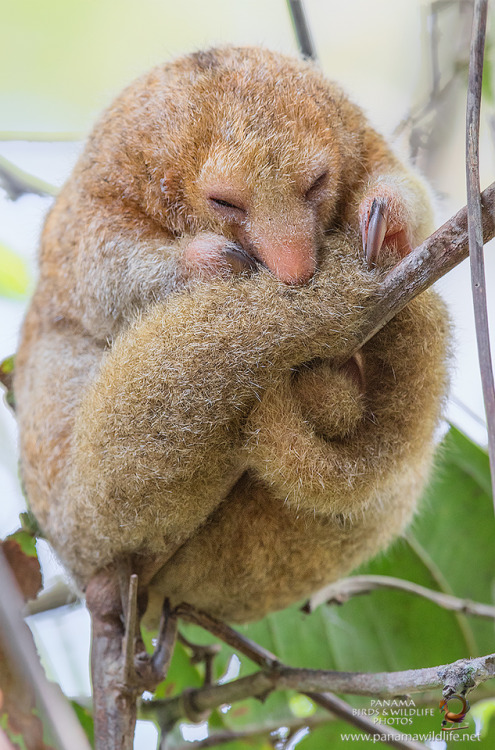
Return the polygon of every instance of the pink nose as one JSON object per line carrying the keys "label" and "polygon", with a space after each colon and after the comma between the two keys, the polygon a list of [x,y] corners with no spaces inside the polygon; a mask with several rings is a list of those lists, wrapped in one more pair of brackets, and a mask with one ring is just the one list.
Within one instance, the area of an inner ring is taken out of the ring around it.
{"label": "pink nose", "polygon": [[287,284],[301,285],[307,283],[313,275],[316,269],[316,261],[313,245],[305,241],[301,242],[286,242],[278,240],[275,244],[257,248],[258,254],[264,263],[279,280]]}

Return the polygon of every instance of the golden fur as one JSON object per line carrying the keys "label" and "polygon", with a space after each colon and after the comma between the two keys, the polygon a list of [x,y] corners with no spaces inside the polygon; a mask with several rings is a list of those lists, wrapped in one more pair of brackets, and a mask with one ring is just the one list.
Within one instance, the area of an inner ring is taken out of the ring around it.
{"label": "golden fur", "polygon": [[[364,383],[335,364],[360,320],[360,305],[377,286],[381,272],[367,270],[360,255],[359,216],[374,194],[391,194],[391,219],[406,227],[414,244],[429,232],[431,217],[426,190],[367,123],[360,110],[310,64],[258,49],[225,48],[192,55],[157,68],[127,88],[101,119],[46,222],[42,239],[39,282],[24,325],[15,374],[23,479],[31,506],[45,534],[82,588],[95,575],[128,555],[150,589],[150,610],[155,612],[165,594],[175,602],[185,600],[229,620],[253,619],[312,592],[383,548],[408,523],[427,476],[446,383],[445,364],[448,328],[443,303],[430,291],[416,300],[361,350]],[[242,221],[228,220],[210,207],[212,192],[227,187],[233,203],[249,207]],[[257,259],[260,268],[235,275],[225,251],[238,248]],[[315,197],[308,191],[324,165],[326,182]]]}

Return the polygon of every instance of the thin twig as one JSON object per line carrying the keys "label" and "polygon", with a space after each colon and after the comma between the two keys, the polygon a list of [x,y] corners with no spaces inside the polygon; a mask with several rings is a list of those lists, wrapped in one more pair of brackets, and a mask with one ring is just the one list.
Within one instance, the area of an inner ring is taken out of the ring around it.
{"label": "thin twig", "polygon": [[[178,616],[202,627],[266,670],[271,674],[278,674],[281,669],[290,669],[280,664],[276,656],[224,623],[217,620],[209,615],[186,604],[182,604],[177,610]],[[313,690],[309,692],[302,690],[303,693],[321,707],[329,711],[368,734],[383,737],[382,741],[394,747],[412,749],[424,746],[405,740],[396,740],[388,737],[389,733],[383,730],[364,716],[358,716],[354,714],[351,707],[344,701],[329,693],[318,693]],[[173,725],[177,717],[169,713],[165,702],[165,710],[161,717],[167,726]],[[195,697],[189,693],[189,704],[193,704],[198,709]]]}
{"label": "thin twig", "polygon": [[[442,688],[444,697],[448,698],[455,694],[464,693],[489,679],[495,677],[495,653],[486,656],[470,659],[462,659],[450,664],[434,667],[393,672],[371,673],[353,673],[295,668],[281,666],[270,671],[265,670],[224,684],[200,688],[189,692],[189,700],[196,712],[200,713],[252,697],[264,698],[274,690],[295,690],[314,698],[315,692],[326,691],[383,698],[390,698],[435,688]],[[161,718],[165,718],[169,724],[184,718],[182,695],[161,703]],[[372,727],[369,733],[377,733],[376,725],[371,723]],[[346,721],[354,723],[354,717],[346,717]]]}
{"label": "thin twig", "polygon": [[158,636],[156,649],[151,658],[151,665],[156,677],[157,683],[163,681],[166,677],[173,653],[177,634],[177,615],[170,608],[169,601],[166,599],[163,605]]}
{"label": "thin twig", "polygon": [[48,589],[43,590],[37,598],[29,601],[25,604],[23,611],[23,616],[30,616],[35,615],[77,603],[80,599],[76,592],[67,585],[64,581],[60,580]]}
{"label": "thin twig", "polygon": [[391,589],[403,591],[425,598],[443,608],[469,615],[495,620],[495,606],[475,602],[432,590],[406,580],[388,576],[376,575],[359,575],[340,580],[320,590],[310,597],[303,609],[309,613],[325,602],[329,604],[342,604],[355,596],[366,594],[378,589]]}
{"label": "thin twig", "polygon": [[210,615],[187,604],[183,603],[176,610],[177,616],[190,623],[198,625],[240,653],[246,656],[257,665],[267,669],[278,667],[280,663],[277,657],[269,651],[240,633],[226,624],[218,620]]}
{"label": "thin twig", "polygon": [[0,131],[0,142],[38,142],[42,143],[63,142],[75,142],[84,141],[85,135],[81,132],[64,132],[60,131],[52,132],[47,131],[43,132],[33,131]]}
{"label": "thin twig", "polygon": [[0,185],[5,191],[10,199],[14,201],[23,195],[31,193],[41,196],[57,196],[58,190],[53,185],[22,170],[4,157],[0,155]]}
{"label": "thin twig", "polygon": [[495,504],[495,391],[489,332],[484,264],[479,171],[479,134],[484,45],[487,14],[487,0],[475,0],[469,70],[469,78],[466,115],[466,169],[468,216],[468,230],[471,265],[471,279],[477,342],[484,402],[487,420],[488,444],[491,471],[493,499]]}
{"label": "thin twig", "polygon": [[135,644],[136,634],[138,621],[137,608],[138,578],[137,574],[132,574],[129,579],[124,638],[123,643],[123,680],[125,684],[131,684],[135,676],[134,662]]}
{"label": "thin twig", "polygon": [[309,27],[303,4],[303,0],[288,0],[288,6],[291,19],[300,53],[302,57],[307,59],[316,60],[317,58],[315,47]]}
{"label": "thin twig", "polygon": [[282,720],[276,724],[264,725],[248,725],[241,730],[228,730],[218,731],[204,739],[194,742],[189,742],[179,746],[175,750],[202,750],[245,739],[248,740],[255,737],[262,737],[273,738],[280,737],[280,731],[281,727],[286,728],[291,734],[304,728],[312,729],[330,722],[334,721],[334,717],[321,713],[317,713],[302,719],[292,716]]}
{"label": "thin twig", "polygon": [[[387,274],[374,296],[367,301],[360,328],[353,339],[349,339],[349,346],[342,358],[344,362],[361,347],[414,298],[469,256],[467,217],[467,207],[463,208],[402,260]],[[483,241],[487,242],[495,236],[495,181],[481,193]]]}
{"label": "thin twig", "polygon": [[188,648],[192,651],[191,663],[194,664],[204,663],[205,669],[204,684],[213,684],[213,663],[215,658],[221,650],[221,646],[218,644],[211,644],[201,645],[192,643],[179,632],[177,636],[180,643]]}
{"label": "thin twig", "polygon": [[0,605],[0,638],[11,667],[28,686],[34,688],[38,704],[49,725],[55,741],[59,750],[91,750],[88,741],[70,705],[63,695],[59,687],[47,680],[37,655],[33,639],[27,626],[22,619],[23,602],[10,568],[0,548],[0,590],[2,594]]}

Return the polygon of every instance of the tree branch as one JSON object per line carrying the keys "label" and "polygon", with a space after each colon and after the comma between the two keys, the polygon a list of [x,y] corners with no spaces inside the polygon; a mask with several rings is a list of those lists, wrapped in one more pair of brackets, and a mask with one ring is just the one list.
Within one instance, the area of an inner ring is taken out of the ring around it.
{"label": "tree branch", "polygon": [[[345,361],[360,348],[415,297],[469,256],[467,208],[464,207],[402,260],[386,275],[376,294],[365,303],[360,329],[353,339],[349,341],[349,346],[341,361]],[[486,243],[495,236],[495,181],[481,195],[481,224],[483,232],[483,242]]]}
{"label": "tree branch", "polygon": [[471,270],[471,280],[476,332],[483,395],[487,420],[488,445],[491,473],[493,500],[495,504],[495,392],[489,331],[484,263],[479,172],[479,131],[485,33],[487,14],[487,0],[475,0],[470,56],[466,117],[466,171],[468,214],[468,227]]}
{"label": "tree branch", "polygon": [[23,614],[25,617],[38,614],[79,602],[80,598],[75,591],[68,586],[63,580],[59,580],[54,585],[47,589],[44,589],[36,599],[28,600],[23,609]]}
{"label": "tree branch", "polygon": [[0,187],[2,187],[13,202],[23,195],[31,193],[41,196],[57,196],[58,190],[53,185],[22,170],[4,157],[0,155]]}
{"label": "tree branch", "polygon": [[258,725],[249,725],[239,731],[231,730],[227,730],[219,731],[202,740],[194,742],[188,742],[176,748],[176,750],[202,750],[208,748],[216,747],[230,742],[257,737],[274,737],[281,727],[288,729],[290,735],[306,727],[312,729],[333,721],[333,717],[327,715],[322,713],[318,713],[302,719],[292,716],[282,720],[276,724]]}
{"label": "tree branch", "polygon": [[49,725],[55,741],[59,750],[90,750],[88,741],[70,705],[63,695],[59,687],[47,680],[37,655],[33,639],[29,630],[22,618],[23,602],[11,570],[0,548],[0,590],[2,594],[0,605],[0,638],[11,667],[25,684],[27,689],[34,689],[38,704]]}
{"label": "tree branch", "polygon": [[[387,698],[442,687],[444,698],[471,690],[479,684],[495,676],[495,654],[473,659],[462,659],[450,664],[434,667],[394,672],[370,673],[352,673],[284,667],[261,671],[225,684],[200,688],[189,692],[188,699],[198,713],[210,711],[223,705],[254,697],[263,699],[274,690],[297,690],[313,698],[316,691],[327,690],[340,693]],[[166,719],[169,726],[186,715],[182,695],[161,703],[160,718]],[[377,733],[377,727],[373,724],[373,733]]]}
{"label": "tree branch", "polygon": [[366,594],[378,589],[393,589],[402,591],[422,597],[445,609],[469,615],[495,620],[495,606],[475,602],[432,590],[406,580],[388,576],[376,575],[359,575],[342,579],[320,590],[310,597],[303,610],[310,613],[323,603],[334,604],[342,604],[355,596]]}
{"label": "tree branch", "polygon": [[[239,633],[228,625],[187,604],[182,604],[176,609],[176,614],[187,621],[202,627],[265,669],[265,672],[259,672],[258,675],[269,674],[278,674],[281,669],[291,669],[282,665],[275,655]],[[350,724],[375,737],[380,737],[383,742],[397,748],[409,748],[409,750],[423,746],[408,740],[395,740],[390,738],[390,733],[382,729],[364,716],[358,716],[354,714],[351,707],[343,700],[332,694],[301,690],[305,694],[314,702]],[[158,711],[162,726],[169,728],[180,718],[175,715],[173,710],[169,711],[170,701],[164,701]],[[188,707],[181,706],[186,711],[192,706],[198,710],[194,692],[188,691]],[[201,708],[197,713],[201,716]],[[265,695],[271,690],[267,689]],[[258,695],[254,697],[264,697]]]}
{"label": "tree branch", "polygon": [[306,17],[302,0],[288,0],[288,7],[298,46],[301,56],[306,59],[316,60],[317,58],[315,47]]}

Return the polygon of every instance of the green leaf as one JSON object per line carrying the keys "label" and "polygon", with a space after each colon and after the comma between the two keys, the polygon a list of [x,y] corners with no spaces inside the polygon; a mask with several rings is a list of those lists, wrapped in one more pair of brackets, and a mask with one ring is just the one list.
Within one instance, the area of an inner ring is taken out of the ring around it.
{"label": "green leaf", "polygon": [[27,510],[20,513],[19,518],[21,525],[22,530],[32,537],[43,538],[43,535],[37,520],[31,510]]}
{"label": "green leaf", "polygon": [[479,722],[481,731],[480,732],[482,738],[487,739],[490,734],[495,735],[495,698],[490,698],[479,702],[472,706],[471,715]]}
{"label": "green leaf", "polygon": [[172,660],[167,677],[166,681],[160,684],[155,692],[155,698],[168,698],[181,692],[187,688],[200,687],[202,683],[200,672],[196,666],[191,664],[190,657],[185,648],[180,643],[176,643]]}
{"label": "green leaf", "polygon": [[[438,665],[493,651],[493,623],[445,610],[426,600],[400,591],[378,590],[367,596],[356,597],[341,606],[323,606],[310,615],[302,612],[299,604],[269,615],[259,622],[236,627],[241,633],[277,655],[281,661],[293,666],[344,671],[389,671]],[[486,453],[456,430],[452,428],[438,450],[435,472],[417,517],[407,536],[359,571],[404,578],[430,588],[489,603],[495,589],[495,526],[491,499],[488,459]],[[219,718],[229,729],[238,730],[246,726],[283,725],[292,717],[304,717],[306,699],[291,692],[275,692],[263,702],[248,700],[235,704]],[[447,738],[441,727],[442,715],[437,707],[442,694],[440,689],[421,704],[421,696],[412,696],[417,704],[411,717],[389,717],[391,732]],[[296,745],[304,750],[319,750],[323,747],[349,747],[349,741],[341,738],[343,734],[359,734],[359,730],[341,721],[335,721],[311,731]],[[194,643],[212,643],[215,639],[200,629],[189,625],[183,632]],[[224,672],[233,651],[223,646],[216,665],[217,678]],[[348,695],[347,700],[355,710],[370,710],[371,699]],[[259,669],[248,659],[240,655],[240,677]],[[467,714],[468,729],[456,730],[460,738],[475,733],[474,714]],[[262,740],[256,739],[252,745],[245,741],[230,744],[231,750],[250,747],[262,748]],[[482,698],[484,689],[481,685],[471,697]],[[370,744],[358,738],[351,745]],[[488,749],[488,738],[479,743]],[[492,724],[484,719],[490,733]]]}
{"label": "green leaf", "polygon": [[[421,548],[428,551],[428,565],[433,572],[438,571],[441,578],[438,587],[459,597],[492,604],[495,587],[495,525],[491,489],[489,462],[486,452],[467,439],[462,433],[452,427],[438,452],[437,469],[426,495],[423,509],[414,525],[414,538]],[[470,651],[463,656],[476,656],[493,651],[493,622],[480,618],[459,616],[459,621],[471,632],[473,640]]]}
{"label": "green leaf", "polygon": [[88,709],[80,704],[76,701],[71,701],[71,704],[82,727],[92,747],[94,747],[94,721],[92,715]]}
{"label": "green leaf", "polygon": [[295,694],[289,698],[289,706],[293,715],[298,718],[305,718],[313,715],[316,711],[316,705],[308,698],[301,694]]}
{"label": "green leaf", "polygon": [[0,384],[6,389],[5,399],[8,406],[15,412],[15,399],[13,389],[13,379],[15,363],[15,355],[11,355],[0,362]]}
{"label": "green leaf", "polygon": [[0,242],[0,295],[15,298],[24,298],[28,291],[30,283],[30,277],[26,263],[21,257]]}
{"label": "green leaf", "polygon": [[[382,590],[367,596],[357,597],[341,606],[323,606],[310,615],[303,613],[297,605],[269,615],[259,622],[239,627],[240,632],[276,654],[284,662],[293,666],[348,671],[389,671],[438,665],[461,658],[489,653],[493,650],[493,623],[444,610],[431,602],[400,591]],[[495,585],[495,526],[491,501],[488,459],[485,452],[456,430],[451,428],[438,452],[435,474],[407,540],[403,539],[360,571],[403,578],[427,587],[490,603]],[[264,706],[253,700],[236,704],[225,716],[225,721],[232,729],[270,719],[281,722],[291,715],[292,693],[277,693],[270,696]],[[415,718],[414,726],[423,727],[425,731],[441,732],[437,700],[433,699],[434,716]],[[345,722],[333,727],[314,731],[332,733],[333,740],[340,742],[340,731],[349,731]],[[241,676],[257,669],[249,660],[241,658]],[[351,695],[348,700],[354,707],[370,705]],[[300,745],[310,742],[311,733]],[[484,693],[481,686],[475,695]]]}
{"label": "green leaf", "polygon": [[36,539],[30,534],[26,530],[20,529],[7,537],[7,540],[11,540],[16,542],[20,545],[21,550],[26,556],[31,557],[37,558]]}

